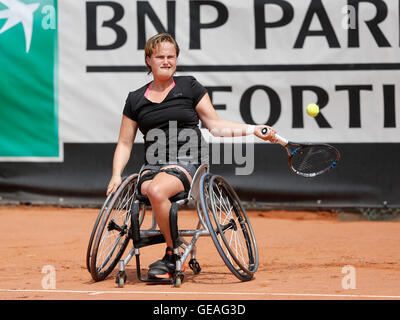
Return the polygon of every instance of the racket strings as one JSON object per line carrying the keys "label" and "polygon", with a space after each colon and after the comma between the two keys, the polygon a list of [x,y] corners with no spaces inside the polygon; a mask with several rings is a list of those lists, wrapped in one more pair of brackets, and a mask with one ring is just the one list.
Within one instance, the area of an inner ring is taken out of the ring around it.
{"label": "racket strings", "polygon": [[299,172],[307,174],[312,174],[321,172],[329,169],[333,167],[337,164],[338,158],[337,153],[332,149],[325,146],[313,146],[305,148],[300,148],[292,155],[291,164],[293,169]]}

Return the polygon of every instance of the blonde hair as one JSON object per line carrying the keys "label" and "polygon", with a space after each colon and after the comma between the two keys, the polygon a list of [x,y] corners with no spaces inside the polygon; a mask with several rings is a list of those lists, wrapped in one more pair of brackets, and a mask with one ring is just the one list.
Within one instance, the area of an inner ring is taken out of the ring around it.
{"label": "blonde hair", "polygon": [[148,69],[148,75],[152,72],[151,68],[148,64],[146,60],[146,57],[150,57],[153,53],[154,50],[157,46],[158,45],[163,42],[169,42],[173,44],[175,48],[177,58],[179,55],[180,50],[178,45],[174,38],[169,34],[167,33],[162,33],[153,36],[146,42],[145,49],[145,62]]}

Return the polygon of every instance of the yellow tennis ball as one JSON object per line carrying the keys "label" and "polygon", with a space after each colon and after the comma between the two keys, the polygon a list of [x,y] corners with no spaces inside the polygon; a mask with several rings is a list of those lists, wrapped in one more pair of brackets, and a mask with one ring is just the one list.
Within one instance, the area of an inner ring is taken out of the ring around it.
{"label": "yellow tennis ball", "polygon": [[319,111],[319,106],[317,104],[311,103],[310,105],[309,103],[306,109],[307,113],[312,117],[314,117],[318,115]]}

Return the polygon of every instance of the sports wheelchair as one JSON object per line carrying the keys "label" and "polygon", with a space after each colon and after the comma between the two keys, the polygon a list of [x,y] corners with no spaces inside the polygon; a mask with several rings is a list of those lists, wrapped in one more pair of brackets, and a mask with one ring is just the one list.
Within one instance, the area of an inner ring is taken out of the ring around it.
{"label": "sports wheelchair", "polygon": [[[94,224],[87,250],[86,262],[88,270],[94,281],[104,280],[119,264],[119,271],[116,277],[117,287],[123,287],[126,282],[127,277],[125,269],[130,260],[135,256],[137,277],[140,281],[156,283],[167,282],[178,288],[184,279],[184,266],[190,254],[189,266],[196,275],[202,270],[196,258],[196,241],[203,236],[211,236],[219,254],[230,271],[241,281],[247,281],[251,280],[258,268],[259,260],[255,236],[247,214],[236,193],[226,180],[220,176],[210,173],[208,164],[202,164],[197,170],[192,180],[189,192],[182,192],[170,198],[172,204],[170,212],[170,228],[174,246],[173,251],[176,270],[168,279],[156,279],[143,277],[140,263],[140,249],[148,246],[166,242],[158,226],[152,213],[152,225],[149,229],[141,230],[146,210],[151,208],[148,198],[140,195],[137,189],[140,174],[133,174],[123,179],[117,191],[109,194],[104,203]],[[192,204],[196,208],[198,216],[197,228],[193,230],[178,230],[177,215],[179,206]],[[123,259],[123,255],[131,239],[133,247]],[[190,237],[190,241],[185,240]]]}

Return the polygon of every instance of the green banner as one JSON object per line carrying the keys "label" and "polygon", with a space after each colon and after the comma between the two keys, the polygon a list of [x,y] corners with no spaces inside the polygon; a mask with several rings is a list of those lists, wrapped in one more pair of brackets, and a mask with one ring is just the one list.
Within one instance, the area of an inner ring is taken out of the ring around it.
{"label": "green banner", "polygon": [[0,157],[59,157],[58,108],[58,78],[57,25],[57,0],[0,0]]}

